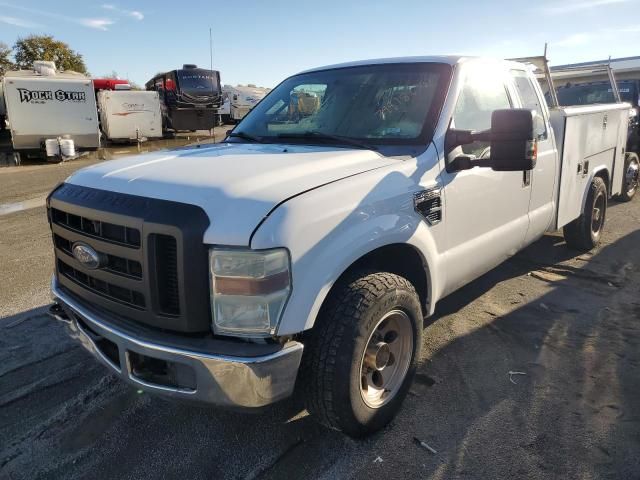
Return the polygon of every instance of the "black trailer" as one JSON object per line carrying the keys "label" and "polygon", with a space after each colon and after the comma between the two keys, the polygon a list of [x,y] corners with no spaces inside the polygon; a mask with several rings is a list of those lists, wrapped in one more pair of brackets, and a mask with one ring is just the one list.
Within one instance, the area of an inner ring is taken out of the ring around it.
{"label": "black trailer", "polygon": [[194,65],[185,64],[183,68],[158,74],[145,84],[147,90],[153,90],[159,93],[163,117],[163,131],[184,131],[207,130],[215,126],[217,109],[222,105],[222,92],[219,72],[214,70],[202,69]]}

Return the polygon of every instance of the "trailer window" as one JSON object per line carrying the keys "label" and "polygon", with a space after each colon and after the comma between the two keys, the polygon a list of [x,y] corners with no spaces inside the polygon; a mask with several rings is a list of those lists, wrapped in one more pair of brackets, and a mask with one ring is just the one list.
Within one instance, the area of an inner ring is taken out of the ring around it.
{"label": "trailer window", "polygon": [[[543,110],[538,96],[529,77],[525,71],[519,70],[511,70],[515,86],[521,100],[523,108],[534,110],[539,117],[543,120]],[[547,139],[546,123],[542,121],[535,124],[538,130],[536,133],[539,140]]]}
{"label": "trailer window", "polygon": [[[453,126],[457,129],[480,131],[490,129],[492,112],[498,109],[509,109],[511,105],[504,82],[501,76],[496,76],[494,68],[471,67],[467,73],[462,90],[456,104],[453,117]],[[489,146],[489,142],[476,142],[462,146],[463,153],[478,156],[483,156]]]}

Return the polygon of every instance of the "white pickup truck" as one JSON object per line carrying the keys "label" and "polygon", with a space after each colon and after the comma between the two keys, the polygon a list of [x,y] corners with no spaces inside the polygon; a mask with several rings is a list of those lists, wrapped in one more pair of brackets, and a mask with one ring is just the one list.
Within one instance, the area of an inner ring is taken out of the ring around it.
{"label": "white pickup truck", "polygon": [[[148,392],[223,406],[256,408],[298,393],[305,396],[309,411],[324,424],[358,437],[379,429],[395,416],[408,390],[421,353],[423,318],[433,314],[438,300],[491,269],[549,231],[563,228],[568,246],[588,250],[598,243],[605,221],[608,198],[621,191],[629,105],[618,104],[549,110],[535,77],[522,63],[462,57],[422,57],[365,61],[310,70],[284,80],[244,118],[220,145],[202,145],[106,162],[78,171],[52,192],[47,203],[55,250],[56,271],[51,282],[55,303],[50,310],[91,353],[124,380]],[[295,92],[306,92],[319,99],[301,115],[288,105]]]}

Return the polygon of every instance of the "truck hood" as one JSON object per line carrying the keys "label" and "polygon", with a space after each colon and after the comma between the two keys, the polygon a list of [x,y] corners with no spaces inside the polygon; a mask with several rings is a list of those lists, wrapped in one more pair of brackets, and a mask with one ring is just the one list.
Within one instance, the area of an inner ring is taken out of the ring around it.
{"label": "truck hood", "polygon": [[205,233],[204,242],[209,244],[230,245],[248,245],[253,230],[277,205],[298,194],[338,180],[387,165],[395,161],[372,151],[331,147],[226,143],[145,154],[102,163],[80,170],[67,179],[68,183],[104,190],[197,205],[205,211],[210,220],[210,226]]}

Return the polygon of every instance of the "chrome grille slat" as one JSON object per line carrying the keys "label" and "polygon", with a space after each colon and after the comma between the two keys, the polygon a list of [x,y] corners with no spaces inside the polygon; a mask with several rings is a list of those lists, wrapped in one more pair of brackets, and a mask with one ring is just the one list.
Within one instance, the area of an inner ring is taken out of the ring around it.
{"label": "chrome grille slat", "polygon": [[143,254],[142,249],[133,249],[85,235],[81,232],[68,229],[63,226],[55,224],[52,224],[52,229],[53,233],[64,238],[72,243],[79,242],[87,243],[100,252],[131,260],[135,260],[142,263],[143,261]]}
{"label": "chrome grille slat", "polygon": [[[98,251],[98,253],[104,255],[107,259],[107,265],[102,269],[104,270],[119,275],[139,280],[142,280],[142,266],[140,262],[136,260],[132,260]],[[65,253],[71,258],[73,258],[72,248],[73,242],[72,242],[58,234],[54,234],[54,245],[61,251]]]}
{"label": "chrome grille slat", "polygon": [[107,242],[125,246],[131,248],[140,248],[141,244],[141,235],[138,229],[122,225],[118,225],[70,213],[56,208],[51,208],[51,217],[52,223],[81,234]]}
{"label": "chrome grille slat", "polygon": [[114,284],[104,280],[94,274],[98,272],[85,273],[60,259],[58,259],[58,270],[60,274],[90,291],[107,299],[118,302],[137,309],[144,309],[146,305],[144,296],[141,292]]}

